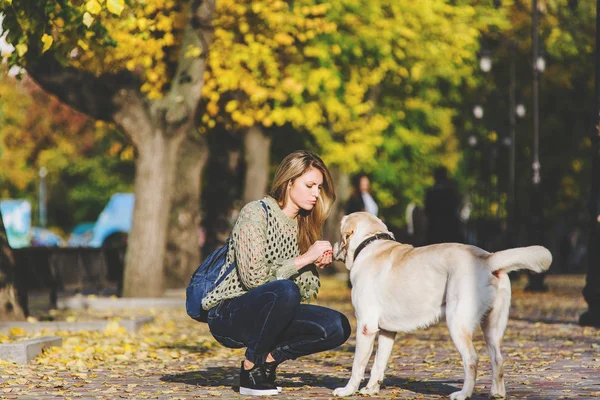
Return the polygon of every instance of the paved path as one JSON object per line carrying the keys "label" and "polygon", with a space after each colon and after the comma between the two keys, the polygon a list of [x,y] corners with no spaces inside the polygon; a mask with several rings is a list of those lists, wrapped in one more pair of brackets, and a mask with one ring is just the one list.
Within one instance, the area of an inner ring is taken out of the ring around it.
{"label": "paved path", "polygon": [[[237,393],[238,369],[244,351],[224,349],[213,341],[204,325],[190,321],[182,310],[144,310],[156,316],[156,322],[135,334],[115,330],[104,334],[80,333],[76,335],[64,333],[65,347],[44,354],[29,365],[0,364],[0,398],[13,399],[79,398],[110,399],[116,398],[143,399],[241,398]],[[523,293],[524,279],[513,279],[513,302],[509,324],[503,347],[508,396],[512,399],[564,399],[600,398],[600,329],[578,327],[575,323],[579,315],[587,307],[580,295],[584,276],[549,276],[546,280],[552,290],[548,294]],[[381,393],[377,398],[420,399],[444,399],[461,387],[463,375],[459,357],[451,342],[445,325],[441,324],[426,330],[398,335]],[[354,333],[350,340],[338,349],[283,364],[279,373],[284,391],[276,398],[331,398],[332,389],[344,385],[350,375],[354,345]],[[340,281],[325,278],[319,302],[352,315],[349,292]],[[488,357],[479,332],[476,344],[481,361],[473,399],[487,399],[491,383]]]}

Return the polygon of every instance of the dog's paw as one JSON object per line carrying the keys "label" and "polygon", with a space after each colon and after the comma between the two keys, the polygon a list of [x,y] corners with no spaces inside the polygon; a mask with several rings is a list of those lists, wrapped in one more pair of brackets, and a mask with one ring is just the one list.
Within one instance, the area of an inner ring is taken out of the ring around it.
{"label": "dog's paw", "polygon": [[371,396],[379,394],[380,386],[378,385],[370,387],[368,386],[367,386],[361,389],[360,392],[363,395],[367,395]]}
{"label": "dog's paw", "polygon": [[353,388],[346,386],[347,387],[338,388],[333,391],[333,395],[336,396],[340,397],[351,396],[356,390]]}
{"label": "dog's paw", "polygon": [[459,391],[451,394],[450,397],[451,400],[465,400],[470,398],[470,396],[468,396],[461,391]]}
{"label": "dog's paw", "polygon": [[506,394],[504,393],[492,393],[491,396],[491,398],[499,400],[506,399]]}

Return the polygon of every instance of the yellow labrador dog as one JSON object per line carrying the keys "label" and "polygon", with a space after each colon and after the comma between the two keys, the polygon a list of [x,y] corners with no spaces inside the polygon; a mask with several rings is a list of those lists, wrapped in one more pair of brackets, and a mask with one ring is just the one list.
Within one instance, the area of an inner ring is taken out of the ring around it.
{"label": "yellow labrador dog", "polygon": [[357,212],[344,217],[341,222],[342,242],[334,245],[334,257],[344,262],[350,273],[352,285],[352,300],[357,320],[357,339],[351,378],[345,387],[335,389],[334,396],[350,396],[357,390],[372,352],[375,336],[379,334],[378,348],[368,384],[360,392],[371,396],[378,393],[392,348],[396,332],[405,332],[426,327],[438,321],[444,314],[451,337],[462,357],[465,377],[462,390],[451,394],[451,400],[464,400],[472,395],[479,359],[471,340],[477,325],[481,324],[491,359],[493,379],[490,393],[496,398],[506,397],[503,375],[503,361],[500,345],[507,324],[511,295],[511,287],[508,272],[523,269],[539,272],[547,271],[552,261],[551,253],[543,246],[533,246],[490,253],[474,246],[454,243],[432,245],[418,248],[392,240],[393,236],[381,220],[367,212]]}

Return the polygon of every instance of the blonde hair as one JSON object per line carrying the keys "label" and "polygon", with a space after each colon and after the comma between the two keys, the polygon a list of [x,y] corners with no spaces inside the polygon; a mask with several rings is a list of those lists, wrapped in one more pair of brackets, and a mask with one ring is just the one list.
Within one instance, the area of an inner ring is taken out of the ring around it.
{"label": "blonde hair", "polygon": [[315,206],[312,210],[308,211],[300,209],[297,217],[298,221],[298,243],[299,249],[302,253],[306,252],[311,245],[321,237],[322,229],[324,223],[329,214],[332,205],[336,198],[332,179],[329,171],[322,160],[316,155],[308,151],[300,150],[287,155],[277,169],[271,188],[270,194],[278,203],[281,207],[285,207],[288,196],[289,184],[312,168],[319,170],[323,176],[323,183],[319,197]]}

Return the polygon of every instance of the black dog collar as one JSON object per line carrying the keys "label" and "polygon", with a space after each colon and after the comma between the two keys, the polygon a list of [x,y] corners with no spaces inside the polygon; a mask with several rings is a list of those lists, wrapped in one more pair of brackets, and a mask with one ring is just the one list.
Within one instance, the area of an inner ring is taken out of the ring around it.
{"label": "black dog collar", "polygon": [[355,260],[360,252],[368,245],[374,241],[383,239],[388,240],[395,240],[390,234],[386,233],[379,233],[364,240],[357,248],[354,253],[354,254],[353,260]]}

